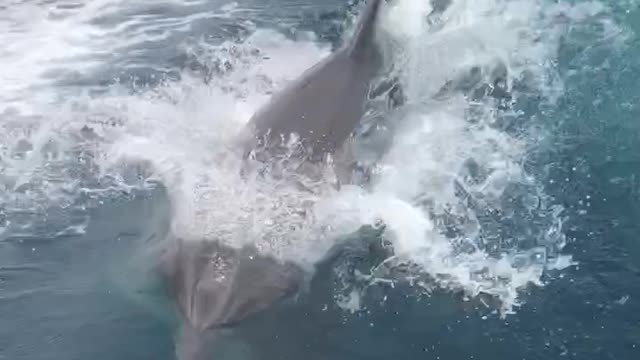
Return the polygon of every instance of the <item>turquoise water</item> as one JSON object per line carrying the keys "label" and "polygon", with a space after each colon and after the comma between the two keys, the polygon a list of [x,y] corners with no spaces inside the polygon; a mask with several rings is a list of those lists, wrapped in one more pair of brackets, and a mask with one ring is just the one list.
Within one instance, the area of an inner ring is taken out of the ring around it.
{"label": "turquoise water", "polygon": [[[314,260],[323,246],[313,226],[288,216],[306,200],[317,202],[316,218],[335,227],[339,239],[379,219],[387,225],[384,236],[399,258],[379,266],[384,257],[346,258],[317,272],[308,294],[292,303],[281,304],[240,326],[229,339],[228,358],[300,359],[407,358],[452,359],[636,359],[640,353],[640,246],[637,239],[639,192],[638,168],[640,73],[640,4],[636,1],[601,2],[517,1],[396,1],[383,10],[388,14],[381,25],[392,68],[380,78],[395,78],[406,96],[404,105],[388,109],[385,94],[369,105],[379,113],[363,120],[364,126],[378,120],[393,131],[360,131],[360,161],[380,164],[366,194],[326,192],[321,200],[287,190],[282,194],[265,184],[238,184],[224,157],[224,142],[273,90],[329,52],[350,28],[357,7],[342,1],[134,1],[99,0],[80,2],[52,1],[17,1],[0,9],[0,60],[4,73],[0,77],[0,359],[173,359],[176,322],[169,300],[145,274],[140,255],[169,228],[188,238],[222,237],[234,242],[248,211],[257,221],[241,238],[268,242],[280,256]],[[366,276],[359,278],[345,270],[356,265]]]}

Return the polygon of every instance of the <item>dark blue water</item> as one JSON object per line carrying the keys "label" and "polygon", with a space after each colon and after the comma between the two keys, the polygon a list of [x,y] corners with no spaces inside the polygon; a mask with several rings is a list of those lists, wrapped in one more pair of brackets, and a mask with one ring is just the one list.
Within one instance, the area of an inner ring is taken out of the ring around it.
{"label": "dark blue water", "polygon": [[[308,294],[292,304],[280,304],[237,328],[237,336],[245,346],[235,358],[278,359],[572,359],[637,359],[640,352],[640,151],[640,4],[636,1],[605,3],[608,11],[591,21],[576,23],[569,20],[560,37],[558,52],[549,62],[563,84],[555,101],[544,100],[539,90],[527,88],[526,78],[511,91],[520,95],[512,106],[518,112],[502,130],[521,136],[531,129],[543,129],[544,136],[530,139],[523,166],[540,181],[550,204],[564,208],[561,230],[568,242],[561,252],[572,256],[577,265],[542,274],[543,286],[530,285],[520,291],[521,305],[503,319],[482,304],[489,298],[465,300],[459,291],[438,287],[427,297],[412,287],[376,288],[362,299],[365,311],[350,313],[335,305],[333,289],[335,273],[330,269],[319,269]],[[36,224],[0,234],[0,359],[14,360],[29,359],[174,359],[174,337],[177,323],[170,304],[156,284],[127,288],[113,279],[138,279],[134,253],[154,236],[161,236],[169,220],[169,199],[162,185],[152,190],[114,190],[98,198],[72,191],[66,208],[83,209],[77,212],[57,210],[49,201],[37,187],[43,184],[35,181],[26,189],[1,183],[7,199],[0,203],[0,229],[11,224]],[[134,43],[100,55],[106,59],[91,71],[56,77],[54,88],[62,95],[86,88],[98,95],[117,83],[134,92],[170,81],[181,81],[187,68],[206,82],[224,75],[214,66],[175,45],[201,39],[214,45],[225,39],[243,39],[256,28],[275,28],[295,39],[292,28],[315,31],[318,40],[337,44],[348,22],[346,1],[241,1],[241,11],[226,19],[194,20],[188,31],[172,31],[165,39]],[[152,15],[158,18],[178,18],[218,8],[222,2],[213,1],[188,5],[133,3],[125,10],[90,19],[101,28],[113,27],[134,15]],[[91,177],[87,168],[75,164],[65,168],[63,181],[80,178],[83,187],[108,188],[117,180]],[[87,225],[82,233],[58,234],[59,230],[77,222]],[[606,24],[615,24],[625,35],[611,35]],[[10,166],[0,163],[0,169],[9,177]],[[39,8],[55,2],[32,2]],[[558,1],[547,1],[542,5],[552,7]],[[537,222],[535,213],[524,221]],[[254,26],[240,25],[249,18]]]}

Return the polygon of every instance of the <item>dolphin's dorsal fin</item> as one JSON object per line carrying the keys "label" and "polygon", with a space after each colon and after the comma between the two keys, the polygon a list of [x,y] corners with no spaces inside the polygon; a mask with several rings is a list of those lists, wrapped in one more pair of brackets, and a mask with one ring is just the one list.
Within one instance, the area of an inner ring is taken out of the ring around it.
{"label": "dolphin's dorsal fin", "polygon": [[361,59],[368,57],[373,45],[376,25],[380,4],[383,0],[368,0],[366,7],[359,19],[352,37],[346,45],[346,49],[348,52],[350,57]]}

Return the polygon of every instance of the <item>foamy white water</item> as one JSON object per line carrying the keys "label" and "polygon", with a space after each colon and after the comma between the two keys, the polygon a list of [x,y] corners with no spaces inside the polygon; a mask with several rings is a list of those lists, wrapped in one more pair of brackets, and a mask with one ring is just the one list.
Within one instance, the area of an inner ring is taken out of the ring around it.
{"label": "foamy white water", "polygon": [[[258,29],[245,18],[242,23],[252,34],[241,43],[213,43],[203,38],[188,38],[168,46],[195,62],[217,70],[207,84],[199,73],[181,69],[181,80],[171,81],[133,94],[117,84],[96,93],[90,91],[98,84],[61,88],[59,82],[71,78],[90,79],[93,73],[116,67],[122,71],[144,65],[161,72],[167,65],[143,64],[150,56],[138,56],[148,44],[162,43],[178,32],[190,32],[192,22],[233,17],[243,5],[222,3],[216,8],[199,9],[203,2],[169,1],[160,3],[185,10],[187,14],[174,18],[144,13],[150,2],[89,1],[78,6],[44,5],[33,2],[15,3],[0,18],[0,43],[11,44],[0,52],[0,143],[0,236],[29,233],[52,206],[81,212],[103,196],[148,186],[150,180],[160,180],[167,188],[173,207],[173,230],[188,238],[218,238],[232,245],[253,242],[266,251],[312,264],[340,237],[381,219],[386,225],[385,236],[393,245],[393,257],[370,275],[372,280],[407,281],[392,268],[410,264],[413,276],[423,276],[422,285],[463,291],[471,297],[484,293],[500,298],[503,314],[519,303],[518,292],[530,283],[540,285],[544,270],[571,265],[570,257],[557,256],[565,241],[561,231],[562,211],[546,199],[542,182],[523,168],[532,141],[530,133],[512,134],[497,126],[504,116],[490,97],[463,96],[464,83],[495,85],[496,75],[516,102],[520,93],[512,87],[518,80],[551,102],[562,89],[552,66],[564,25],[554,20],[561,14],[575,22],[606,10],[595,2],[585,11],[568,5],[550,10],[536,0],[454,0],[443,12],[429,15],[433,9],[425,1],[407,0],[386,6],[381,29],[387,37],[390,55],[407,97],[407,106],[388,115],[394,126],[390,149],[380,158],[369,190],[347,187],[336,193],[327,181],[307,184],[314,192],[301,191],[286,182],[239,178],[240,161],[231,146],[234,135],[271,93],[331,51],[310,34],[293,41],[270,29]],[[444,97],[435,97],[448,80],[456,86]],[[499,231],[505,222],[522,226],[517,232]],[[521,213],[535,213],[541,220],[529,224]],[[80,233],[83,221],[69,221],[68,228]],[[476,81],[469,73],[476,66]]]}

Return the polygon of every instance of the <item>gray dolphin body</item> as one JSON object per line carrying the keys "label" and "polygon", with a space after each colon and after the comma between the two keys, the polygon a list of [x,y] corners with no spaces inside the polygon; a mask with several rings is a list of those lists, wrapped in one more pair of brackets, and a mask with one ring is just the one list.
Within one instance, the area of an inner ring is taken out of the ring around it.
{"label": "gray dolphin body", "polygon": [[372,78],[380,66],[381,55],[375,43],[375,27],[381,0],[369,0],[360,18],[352,38],[328,57],[306,71],[297,79],[271,98],[268,104],[260,109],[250,120],[248,128],[253,136],[247,145],[250,151],[259,146],[271,149],[280,145],[282,138],[286,138],[294,132],[310,154],[310,161],[322,160],[325,155],[334,153],[341,148],[363,116]]}
{"label": "gray dolphin body", "polygon": [[[174,300],[183,319],[183,328],[176,347],[178,358],[182,360],[209,359],[217,333],[269,307],[279,300],[297,291],[305,275],[298,266],[260,255],[253,248],[231,249],[213,241],[188,241],[174,238],[162,262],[162,271],[170,296]],[[348,138],[363,115],[371,81],[379,64],[379,53],[374,41],[375,24],[381,0],[370,0],[360,18],[354,36],[334,53],[307,71],[271,99],[248,123],[249,140],[245,143],[247,150],[268,149],[262,154],[269,154],[271,146],[276,144],[281,137],[295,133],[312,155],[311,160],[319,160],[339,149]]]}

